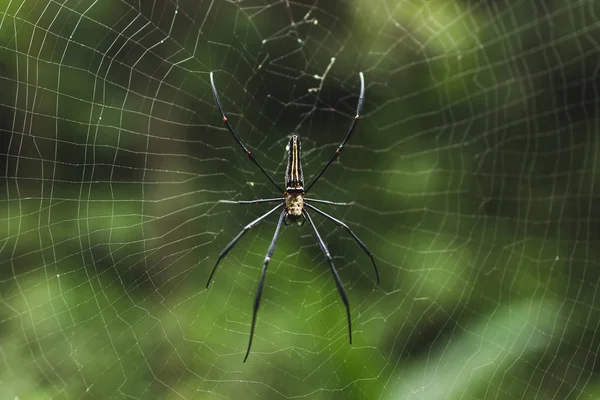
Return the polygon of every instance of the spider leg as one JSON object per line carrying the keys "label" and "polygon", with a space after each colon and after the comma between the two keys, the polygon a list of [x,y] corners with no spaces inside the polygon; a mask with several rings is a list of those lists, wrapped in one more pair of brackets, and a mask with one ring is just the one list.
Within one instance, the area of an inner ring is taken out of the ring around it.
{"label": "spider leg", "polygon": [[349,341],[352,345],[352,335],[351,318],[349,302],[337,271],[334,266],[332,258],[326,245],[322,239],[312,219],[305,209],[302,211],[312,228],[316,236],[320,248],[323,252],[327,259],[337,287],[339,293],[346,308],[349,336]]}
{"label": "spider leg", "polygon": [[221,200],[217,201],[220,203],[235,204],[252,204],[269,203],[279,201],[283,201],[286,199],[284,198],[271,198],[267,199],[262,199],[243,201],[225,200]]}
{"label": "spider leg", "polygon": [[207,289],[217,268],[220,262],[227,254],[237,243],[240,239],[247,231],[251,229],[263,220],[278,209],[284,205],[280,204],[266,213],[245,226],[241,232],[221,251],[206,284]]}
{"label": "spider leg", "polygon": [[260,278],[254,302],[253,311],[251,326],[250,336],[247,351],[245,356],[243,362],[246,362],[251,348],[255,327],[256,318],[259,307],[266,274],[268,265],[271,258],[274,252],[276,244],[277,239],[279,235],[282,222],[286,214],[286,210],[283,210],[280,215],[273,238],[268,250],[264,261]]}
{"label": "spider leg", "polygon": [[308,198],[304,198],[304,201],[314,202],[319,203],[336,206],[350,206],[355,204],[355,202],[335,202],[324,200]]}
{"label": "spider leg", "polygon": [[364,101],[364,77],[362,72],[359,73],[361,84],[361,88],[357,107],[356,114],[344,139],[338,147],[335,152],[328,162],[308,186],[305,191],[305,194],[309,192],[311,188],[319,179],[330,165],[336,160],[355,129],[361,113]]}
{"label": "spider leg", "polygon": [[305,202],[305,205],[323,216],[337,224],[342,228],[346,230],[352,237],[355,241],[370,258],[372,262],[375,271],[377,284],[379,285],[380,279],[377,267],[372,253],[366,246],[352,231],[348,226],[348,225],[341,221],[333,217],[311,205]]}
{"label": "spider leg", "polygon": [[252,162],[258,166],[258,167],[274,186],[278,189],[280,193],[283,193],[284,191],[273,179],[255,158],[251,152],[247,148],[243,143],[240,138],[234,130],[232,126],[229,122],[225,114],[217,92],[213,77],[213,73],[211,70],[210,75],[210,80],[214,99],[218,109],[222,116],[222,119],[228,129],[240,146],[247,156]]}

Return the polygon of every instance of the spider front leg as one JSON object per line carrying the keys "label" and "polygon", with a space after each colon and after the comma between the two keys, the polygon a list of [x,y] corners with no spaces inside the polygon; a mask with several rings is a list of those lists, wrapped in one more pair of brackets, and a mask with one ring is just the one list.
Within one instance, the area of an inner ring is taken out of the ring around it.
{"label": "spider front leg", "polygon": [[312,228],[315,234],[320,248],[326,257],[327,259],[339,293],[346,308],[349,336],[349,343],[352,344],[352,335],[351,318],[349,302],[337,271],[334,266],[332,258],[326,245],[322,239],[312,219],[306,210],[301,211],[308,221]]}
{"label": "spider front leg", "polygon": [[213,96],[217,107],[222,117],[222,119],[227,128],[233,136],[236,141],[242,149],[246,155],[262,172],[268,179],[277,189],[279,192],[283,192],[283,190],[274,180],[271,176],[262,166],[254,156],[248,149],[244,144],[241,139],[237,134],[230,123],[224,111],[220,100],[218,95],[213,76],[213,72],[211,70],[210,75],[210,80]]}
{"label": "spider front leg", "polygon": [[361,87],[357,106],[356,113],[352,121],[348,131],[345,137],[336,150],[333,155],[326,164],[323,168],[306,188],[304,193],[308,193],[312,187],[320,178],[332,163],[338,158],[346,143],[348,141],[355,129],[361,114],[364,102],[364,76],[362,72],[359,72]]}

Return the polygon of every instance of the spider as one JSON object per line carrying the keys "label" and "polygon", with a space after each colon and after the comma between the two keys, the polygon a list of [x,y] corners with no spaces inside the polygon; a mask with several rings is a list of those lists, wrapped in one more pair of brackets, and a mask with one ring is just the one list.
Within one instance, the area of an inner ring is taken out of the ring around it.
{"label": "spider", "polygon": [[251,349],[255,327],[257,312],[259,307],[268,265],[274,252],[282,223],[287,224],[297,222],[303,224],[307,220],[312,228],[319,246],[326,257],[338,291],[346,309],[349,338],[349,343],[352,344],[352,332],[350,308],[348,299],[329,251],[325,243],[321,237],[307,209],[315,212],[345,229],[371,260],[374,268],[377,284],[379,284],[379,273],[372,253],[345,223],[314,207],[311,203],[318,203],[336,206],[345,206],[353,203],[341,203],[304,197],[332,163],[336,160],[354,131],[360,115],[364,101],[364,77],[362,72],[359,73],[361,86],[356,114],[344,139],[326,164],[306,188],[304,186],[304,179],[301,161],[301,153],[300,138],[296,135],[291,136],[288,149],[288,159],[285,177],[285,191],[281,188],[261,165],[243,143],[231,125],[222,107],[213,78],[213,72],[210,72],[210,80],[214,99],[217,107],[227,128],[246,155],[262,172],[271,183],[285,197],[241,201],[219,200],[223,203],[242,204],[281,203],[245,226],[242,230],[220,253],[208,279],[206,286],[207,289],[218,266],[221,261],[237,243],[243,235],[273,213],[280,210],[279,217],[272,240],[265,257],[254,301],[249,342],[243,363],[247,360]]}

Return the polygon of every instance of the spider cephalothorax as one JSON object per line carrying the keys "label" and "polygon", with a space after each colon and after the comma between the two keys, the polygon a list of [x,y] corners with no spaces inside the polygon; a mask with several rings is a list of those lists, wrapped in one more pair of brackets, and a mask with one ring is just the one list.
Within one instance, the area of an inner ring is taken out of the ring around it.
{"label": "spider cephalothorax", "polygon": [[242,204],[279,203],[277,206],[248,224],[220,253],[207,282],[208,286],[220,262],[246,232],[258,224],[268,216],[281,209],[273,238],[265,258],[254,302],[249,342],[244,361],[245,363],[251,348],[257,313],[259,307],[267,269],[270,260],[273,254],[282,223],[288,221],[308,220],[315,234],[319,247],[327,259],[338,291],[346,309],[350,345],[352,341],[352,329],[349,303],[344,289],[328,249],[321,237],[307,209],[309,208],[346,230],[361,248],[371,259],[376,275],[377,283],[379,283],[379,274],[372,254],[362,242],[345,223],[329,215],[310,204],[312,202],[338,206],[349,205],[353,203],[338,203],[325,200],[312,199],[303,197],[319,179],[332,162],[336,160],[355,128],[361,112],[364,100],[364,78],[361,71],[360,75],[361,87],[356,114],[344,139],[328,162],[305,189],[301,161],[300,140],[297,135],[291,135],[288,151],[288,161],[285,178],[285,191],[279,186],[254,157],[241,140],[229,122],[224,112],[214,84],[213,74],[211,71],[210,78],[213,95],[218,109],[227,128],[248,157],[263,173],[268,179],[285,197],[242,201],[236,201],[222,200],[221,202]]}
{"label": "spider cephalothorax", "polygon": [[301,162],[301,145],[299,136],[296,135],[292,135],[288,147],[288,161],[285,178],[286,194],[304,194],[304,180]]}

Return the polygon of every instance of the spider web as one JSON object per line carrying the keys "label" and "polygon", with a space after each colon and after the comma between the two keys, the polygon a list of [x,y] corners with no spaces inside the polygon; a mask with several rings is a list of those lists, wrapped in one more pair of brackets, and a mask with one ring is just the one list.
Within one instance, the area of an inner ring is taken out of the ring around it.
{"label": "spider web", "polygon": [[[600,120],[599,73],[600,4],[593,1],[305,1],[4,1],[0,2],[0,123],[1,127],[0,168],[4,177],[0,197],[0,387],[5,398],[159,398],[569,399],[598,398],[599,258],[596,162]],[[243,226],[264,213],[269,206],[220,204],[219,199],[246,200],[276,196],[266,178],[247,159],[222,124],[210,92],[208,72],[212,72],[231,124],[277,182],[283,182],[288,137],[294,132],[303,138],[304,173],[309,181],[335,151],[354,115],[359,89],[359,70],[366,75],[366,103],[359,127],[342,154],[313,189],[312,197],[337,201],[356,201],[354,207],[319,207],[346,222],[374,253],[383,279],[377,287],[369,260],[346,232],[315,214],[318,229],[328,244],[351,302],[354,342],[349,346],[344,310],[327,265],[308,225],[284,227],[269,268],[251,355],[244,365],[254,297],[264,256],[274,230],[274,216],[247,234],[223,261],[209,289],[203,288],[218,254]]]}

